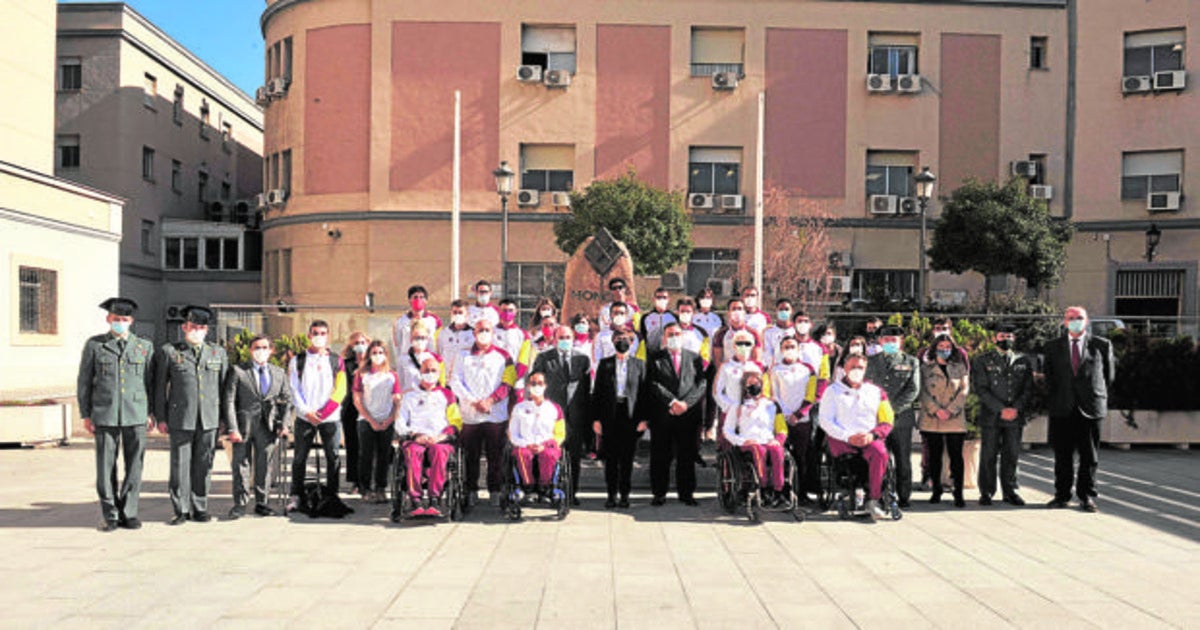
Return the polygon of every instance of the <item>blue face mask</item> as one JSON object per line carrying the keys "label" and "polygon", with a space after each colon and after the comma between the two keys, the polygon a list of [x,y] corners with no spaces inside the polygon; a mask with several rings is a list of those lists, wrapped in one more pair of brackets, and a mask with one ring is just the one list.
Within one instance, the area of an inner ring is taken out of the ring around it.
{"label": "blue face mask", "polygon": [[564,352],[570,351],[573,347],[573,341],[569,339],[564,340],[557,340],[556,345],[558,350]]}
{"label": "blue face mask", "polygon": [[777,312],[777,319],[781,321],[786,322],[791,319],[791,311],[783,310]]}
{"label": "blue face mask", "polygon": [[117,335],[124,335],[128,333],[129,329],[129,324],[125,322],[115,321],[110,324],[111,331]]}
{"label": "blue face mask", "polygon": [[900,350],[900,344],[896,342],[888,342],[882,344],[882,351],[887,354],[897,354]]}
{"label": "blue face mask", "polygon": [[951,357],[952,349],[938,349],[937,352],[938,357],[943,360],[947,360]]}
{"label": "blue face mask", "polygon": [[1075,334],[1079,334],[1083,332],[1086,326],[1086,321],[1081,319],[1077,320],[1072,320],[1068,321],[1067,326],[1069,331]]}

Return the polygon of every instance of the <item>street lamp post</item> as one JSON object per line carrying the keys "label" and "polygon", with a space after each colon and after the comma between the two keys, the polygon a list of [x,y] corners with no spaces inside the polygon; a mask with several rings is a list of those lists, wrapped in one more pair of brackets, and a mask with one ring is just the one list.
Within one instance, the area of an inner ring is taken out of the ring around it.
{"label": "street lamp post", "polygon": [[918,286],[918,311],[924,311],[926,307],[926,267],[927,211],[928,203],[932,196],[936,176],[930,170],[926,165],[914,178],[916,193],[919,205],[920,214],[919,257]]}
{"label": "street lamp post", "polygon": [[508,285],[507,281],[508,263],[508,198],[512,191],[515,172],[508,166],[507,161],[501,161],[499,167],[492,172],[495,179],[496,189],[501,201],[502,221],[501,249],[502,271],[502,279],[504,295],[507,296]]}
{"label": "street lamp post", "polygon": [[1145,233],[1146,243],[1145,257],[1148,262],[1153,262],[1157,252],[1157,248],[1161,239],[1161,230],[1157,228],[1156,224],[1152,223],[1149,228]]}

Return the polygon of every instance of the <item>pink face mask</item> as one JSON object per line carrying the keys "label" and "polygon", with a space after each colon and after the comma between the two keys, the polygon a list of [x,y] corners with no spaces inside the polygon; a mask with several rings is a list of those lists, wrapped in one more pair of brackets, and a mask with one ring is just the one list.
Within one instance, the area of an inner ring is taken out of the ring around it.
{"label": "pink face mask", "polygon": [[501,311],[499,315],[500,321],[507,323],[512,323],[515,319],[515,312],[507,311]]}
{"label": "pink face mask", "polygon": [[427,304],[426,299],[421,297],[415,297],[410,300],[410,304],[413,310],[417,312],[423,312]]}

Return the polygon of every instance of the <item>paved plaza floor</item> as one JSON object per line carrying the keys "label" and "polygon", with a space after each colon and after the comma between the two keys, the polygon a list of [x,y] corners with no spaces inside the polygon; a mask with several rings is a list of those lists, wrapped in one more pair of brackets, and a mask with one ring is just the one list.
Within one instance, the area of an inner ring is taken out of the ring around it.
{"label": "paved plaza floor", "polygon": [[710,492],[695,509],[673,501],[657,509],[641,494],[629,511],[604,511],[595,470],[588,471],[584,504],[561,522],[532,518],[509,524],[492,507],[478,507],[462,524],[392,525],[385,507],[348,501],[358,512],[343,521],[298,516],[220,520],[230,506],[228,458],[217,453],[212,523],[168,527],[167,452],[159,443],[147,453],[142,530],[98,533],[92,445],[84,440],[65,448],[0,450],[0,623],[4,627],[167,628],[200,627],[341,628],[666,628],[990,627],[1200,627],[1200,453],[1167,449],[1101,452],[1100,514],[1043,509],[1052,475],[1050,453],[1046,448],[1022,454],[1022,481],[1029,508],[979,507],[971,490],[967,509],[928,504],[921,493],[900,522],[844,522],[826,513],[799,524],[780,515],[756,524],[720,513]]}

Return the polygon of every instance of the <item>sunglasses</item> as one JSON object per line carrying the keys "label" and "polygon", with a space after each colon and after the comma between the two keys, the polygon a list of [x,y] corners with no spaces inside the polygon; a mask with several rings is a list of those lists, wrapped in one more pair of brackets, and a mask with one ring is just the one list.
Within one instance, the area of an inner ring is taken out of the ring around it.
{"label": "sunglasses", "polygon": [[734,346],[739,347],[753,347],[754,344],[751,342],[735,342]]}

